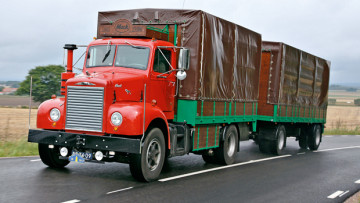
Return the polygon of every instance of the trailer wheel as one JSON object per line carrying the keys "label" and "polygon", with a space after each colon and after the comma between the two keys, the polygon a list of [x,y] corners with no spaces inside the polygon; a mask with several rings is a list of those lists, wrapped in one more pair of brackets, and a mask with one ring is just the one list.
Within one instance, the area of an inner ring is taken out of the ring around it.
{"label": "trailer wheel", "polygon": [[275,147],[274,145],[273,150],[274,154],[279,155],[281,155],[283,151],[283,150],[286,146],[286,131],[284,126],[283,125],[279,125],[276,131],[276,138]]}
{"label": "trailer wheel", "polygon": [[259,140],[259,148],[262,153],[271,153],[272,151],[272,141],[266,140]]}
{"label": "trailer wheel", "polygon": [[238,151],[238,135],[236,127],[234,125],[230,125],[226,130],[224,140],[220,142],[220,147],[215,150],[215,154],[216,162],[223,164],[229,165],[233,163],[234,163],[237,151]]}
{"label": "trailer wheel", "polygon": [[308,147],[308,128],[302,127],[301,130],[299,138],[299,145],[301,149],[307,149]]}
{"label": "trailer wheel", "polygon": [[313,125],[311,128],[311,130],[308,139],[308,145],[310,150],[317,150],[320,144],[322,135],[320,126],[318,125]]}
{"label": "trailer wheel", "polygon": [[266,153],[272,153],[276,155],[281,155],[283,151],[283,150],[286,146],[286,131],[284,126],[282,125],[278,125],[277,127],[268,129],[263,129],[263,135],[269,137],[266,139],[263,138],[259,140],[259,148],[261,152]]}
{"label": "trailer wheel", "polygon": [[48,166],[52,168],[62,168],[69,164],[69,161],[67,160],[59,159],[60,154],[59,150],[59,146],[55,146],[52,149],[47,146],[49,145],[43,144],[38,144],[38,149],[40,157],[43,163]]}
{"label": "trailer wheel", "polygon": [[202,156],[203,160],[207,163],[214,164],[216,163],[216,157],[215,156],[211,156],[206,154],[202,154]]}
{"label": "trailer wheel", "polygon": [[164,164],[165,156],[165,142],[164,137],[162,131],[158,128],[153,128],[147,135],[145,139],[141,154],[132,154],[130,158],[130,171],[134,178],[140,181],[149,182],[157,180],[160,174]]}

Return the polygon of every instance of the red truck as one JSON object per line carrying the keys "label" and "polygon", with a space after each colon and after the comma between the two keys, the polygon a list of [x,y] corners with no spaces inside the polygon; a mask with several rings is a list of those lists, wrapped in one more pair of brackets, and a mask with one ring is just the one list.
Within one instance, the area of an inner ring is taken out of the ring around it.
{"label": "red truck", "polygon": [[72,71],[73,52],[78,46],[71,44],[64,45],[67,52],[67,71],[62,73],[61,92],[64,97],[54,98],[46,101],[39,106],[37,118],[37,129],[29,129],[28,142],[39,143],[39,152],[41,160],[50,167],[59,168],[66,166],[70,162],[114,162],[129,163],[131,174],[139,181],[152,181],[158,178],[166,158],[192,153],[202,155],[204,161],[209,163],[232,164],[239,149],[239,141],[254,139],[259,145],[260,151],[281,154],[286,144],[286,138],[292,136],[297,138],[301,148],[315,150],[319,147],[326,117],[328,83],[330,62],[282,43],[262,42],[260,34],[202,11],[195,10],[145,9],[104,12],[99,12],[97,39],[90,43],[87,48],[82,73],[76,76]]}

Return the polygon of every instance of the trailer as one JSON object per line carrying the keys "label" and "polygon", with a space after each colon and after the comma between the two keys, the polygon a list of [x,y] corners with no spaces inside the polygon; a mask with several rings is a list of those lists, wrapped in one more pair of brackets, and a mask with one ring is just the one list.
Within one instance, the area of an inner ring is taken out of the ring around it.
{"label": "trailer", "polygon": [[202,155],[205,162],[220,164],[233,164],[239,148],[239,141],[254,139],[259,145],[261,151],[281,154],[286,143],[286,137],[293,136],[299,139],[300,147],[316,150],[320,143],[326,117],[327,95],[329,76],[329,62],[282,43],[262,42],[260,34],[200,10],[142,9],[117,11],[99,12],[97,37],[87,48],[82,73],[76,76],[72,71],[73,51],[79,47],[73,44],[64,45],[68,56],[66,72],[62,73],[62,83],[61,92],[63,96],[46,101],[39,106],[37,124],[37,129],[29,129],[28,141],[38,143],[41,161],[50,167],[61,168],[72,162],[92,162],[99,163],[112,162],[129,163],[132,176],[141,181],[153,181],[158,179],[166,158],[185,155],[191,153]]}
{"label": "trailer", "polygon": [[284,43],[276,42],[268,42],[264,41],[262,44],[262,58],[260,79],[259,106],[257,119],[259,124],[257,139],[261,151],[279,154],[286,145],[286,137],[294,136],[299,142],[299,146],[304,149],[317,150],[320,144],[326,121],[326,116],[328,101],[329,74],[330,70],[330,62],[288,45]]}

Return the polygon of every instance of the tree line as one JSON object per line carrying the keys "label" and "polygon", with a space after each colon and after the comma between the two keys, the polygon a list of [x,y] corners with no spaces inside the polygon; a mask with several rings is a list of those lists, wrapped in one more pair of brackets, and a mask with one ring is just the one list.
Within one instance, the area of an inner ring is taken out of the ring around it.
{"label": "tree line", "polygon": [[53,94],[60,96],[61,78],[61,74],[66,69],[62,66],[58,65],[49,65],[47,66],[38,66],[30,70],[25,80],[21,82],[18,89],[15,94],[18,95],[30,95],[30,82],[32,76],[32,94],[34,102],[42,102],[51,98]]}

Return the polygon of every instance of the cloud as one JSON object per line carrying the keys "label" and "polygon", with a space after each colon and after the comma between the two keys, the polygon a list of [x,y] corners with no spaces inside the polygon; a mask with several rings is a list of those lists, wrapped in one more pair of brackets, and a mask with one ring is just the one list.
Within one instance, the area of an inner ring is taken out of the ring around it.
{"label": "cloud", "polygon": [[[81,0],[73,1],[69,0],[57,1],[36,0],[30,1],[12,0],[2,4],[0,10],[1,27],[0,36],[0,80],[23,80],[30,69],[38,65],[63,64],[64,43],[88,44],[96,34],[97,16],[97,11],[120,10],[142,8],[168,8],[181,9],[183,5],[185,9],[200,9],[222,18],[238,24],[262,34],[263,40],[276,41],[281,41],[331,61],[332,65],[331,78],[331,83],[346,82],[357,82],[360,71],[358,67],[360,63],[360,39],[360,26],[357,25],[360,19],[360,15],[357,10],[360,6],[360,2],[355,0],[342,1],[338,0],[321,0],[317,1],[303,0],[274,0],[270,1],[264,0],[254,0],[250,1],[240,0],[219,1],[215,0],[200,1],[194,0],[185,0],[169,1],[165,0],[151,1],[140,0],[136,1],[111,0],[102,2],[91,0]],[[82,51],[76,51],[75,59],[82,54]]]}

